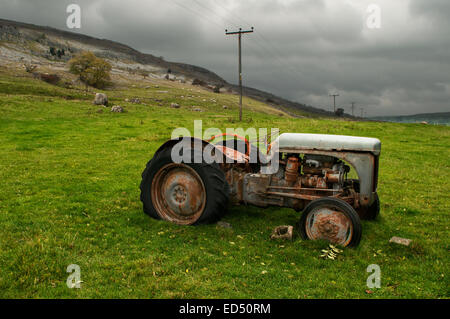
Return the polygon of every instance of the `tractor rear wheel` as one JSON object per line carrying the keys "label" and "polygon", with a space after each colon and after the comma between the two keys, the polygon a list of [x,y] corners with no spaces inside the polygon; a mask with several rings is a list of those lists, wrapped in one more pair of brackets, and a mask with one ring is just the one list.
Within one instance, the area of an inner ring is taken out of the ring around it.
{"label": "tractor rear wheel", "polygon": [[374,201],[369,207],[365,208],[361,208],[361,218],[365,220],[374,220],[379,216],[380,212],[380,202],[379,197],[377,193],[375,193],[375,199]]}
{"label": "tractor rear wheel", "polygon": [[362,228],[360,218],[354,209],[346,202],[337,198],[325,197],[311,201],[305,208],[298,225],[300,234],[303,239],[315,240],[320,239],[328,240],[329,242],[343,246],[357,246],[361,240]]}
{"label": "tractor rear wheel", "polygon": [[217,163],[208,164],[204,163],[173,163],[171,156],[171,147],[158,152],[153,159],[149,161],[142,175],[142,181],[140,187],[144,212],[153,218],[166,220],[181,225],[195,225],[215,222],[226,212],[229,193],[229,187],[224,174],[220,169]]}
{"label": "tractor rear wheel", "polygon": [[[379,216],[380,212],[380,200],[378,194],[379,193],[375,193],[375,199],[374,201],[370,206],[366,207],[358,207],[357,211],[359,215],[362,220],[374,220]],[[360,192],[360,184],[359,180],[349,180],[353,185],[355,191],[358,193]]]}

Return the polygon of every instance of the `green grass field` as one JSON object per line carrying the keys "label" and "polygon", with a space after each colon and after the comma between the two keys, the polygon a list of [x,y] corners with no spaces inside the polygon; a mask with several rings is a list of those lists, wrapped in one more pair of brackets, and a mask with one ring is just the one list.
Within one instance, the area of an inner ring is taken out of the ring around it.
{"label": "green grass field", "polygon": [[[139,196],[140,175],[147,162],[176,127],[193,128],[193,119],[203,119],[203,127],[237,127],[237,96],[213,94],[194,87],[162,82],[159,88],[132,88],[107,91],[113,104],[121,104],[128,112],[117,115],[92,104],[92,94],[86,97],[83,92],[53,86],[21,76],[0,75],[0,298],[449,298],[449,259],[450,127],[351,121],[325,119],[291,118],[258,102],[245,99],[244,127],[280,128],[281,132],[324,133],[376,137],[382,141],[379,184],[381,215],[376,221],[363,222],[363,238],[357,249],[346,249],[336,261],[319,259],[320,252],[328,243],[303,241],[298,238],[291,242],[277,242],[269,239],[272,229],[279,225],[296,223],[301,215],[292,210],[275,208],[232,207],[223,220],[232,224],[232,230],[214,225],[182,227],[151,219],[143,213]],[[381,266],[381,288],[366,292],[367,267],[370,263]],[[82,289],[68,289],[66,267],[74,263],[81,267]],[[391,236],[405,237],[414,240],[409,248],[389,243]],[[125,103],[124,98],[139,96],[148,105]],[[205,112],[192,112],[191,105],[199,105]],[[169,108],[171,102],[180,103],[181,109]],[[195,94],[195,99],[180,98],[187,94]],[[224,104],[231,106],[229,110],[221,109]]]}

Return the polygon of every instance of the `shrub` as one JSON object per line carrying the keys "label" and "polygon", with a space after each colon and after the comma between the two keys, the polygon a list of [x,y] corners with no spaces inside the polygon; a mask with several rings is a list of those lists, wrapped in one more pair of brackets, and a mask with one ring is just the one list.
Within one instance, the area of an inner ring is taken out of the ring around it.
{"label": "shrub", "polygon": [[110,73],[112,66],[106,61],[102,59],[97,57],[91,52],[83,52],[69,61],[70,68],[70,72],[79,76],[80,81],[86,85],[86,90],[89,85],[98,88],[103,88],[109,84],[110,78]]}

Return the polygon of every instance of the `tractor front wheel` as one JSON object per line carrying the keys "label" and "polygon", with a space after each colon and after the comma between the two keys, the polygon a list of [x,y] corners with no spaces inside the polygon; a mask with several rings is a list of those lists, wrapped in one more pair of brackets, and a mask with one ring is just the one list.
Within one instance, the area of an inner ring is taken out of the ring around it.
{"label": "tractor front wheel", "polygon": [[335,244],[343,246],[357,246],[361,240],[362,228],[360,218],[354,209],[346,202],[337,198],[325,197],[311,201],[305,208],[298,226],[300,234],[302,238],[312,240],[323,239]]}

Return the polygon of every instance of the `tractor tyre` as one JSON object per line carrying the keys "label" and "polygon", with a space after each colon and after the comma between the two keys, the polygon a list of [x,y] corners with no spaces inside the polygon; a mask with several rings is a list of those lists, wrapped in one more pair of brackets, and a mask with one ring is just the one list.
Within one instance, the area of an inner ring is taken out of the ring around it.
{"label": "tractor tyre", "polygon": [[[375,195],[375,201],[368,207],[358,207],[357,211],[359,215],[362,220],[374,220],[379,216],[380,212],[380,200],[377,192]],[[351,181],[356,192],[360,193],[360,184],[359,180],[351,180]]]}
{"label": "tractor tyre", "polygon": [[368,220],[374,220],[379,216],[380,212],[380,202],[379,197],[377,193],[375,193],[375,200],[369,207],[365,208],[361,208],[361,211],[360,216],[361,214],[361,219]]}
{"label": "tractor tyre", "polygon": [[212,223],[218,220],[226,213],[230,189],[224,174],[217,163],[173,163],[171,156],[172,148],[168,147],[157,153],[147,164],[142,176],[140,187],[141,193],[140,197],[143,204],[143,211],[152,218],[166,220],[181,225],[194,225]]}
{"label": "tractor tyre", "polygon": [[329,197],[325,197],[311,201],[305,208],[298,224],[298,231],[303,239],[312,240],[323,239],[337,245],[353,247],[358,245],[360,241],[362,232],[362,227],[360,219],[353,207],[341,199]]}

